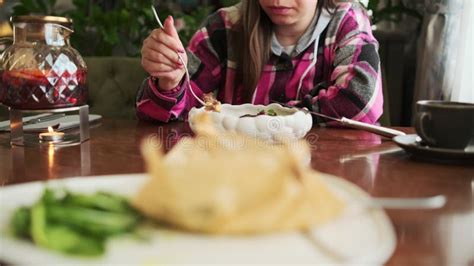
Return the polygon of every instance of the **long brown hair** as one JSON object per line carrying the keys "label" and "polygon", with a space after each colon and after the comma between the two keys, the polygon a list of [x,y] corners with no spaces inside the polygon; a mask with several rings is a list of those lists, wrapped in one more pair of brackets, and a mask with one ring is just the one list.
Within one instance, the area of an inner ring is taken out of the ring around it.
{"label": "long brown hair", "polygon": [[[239,23],[242,45],[237,44],[238,66],[237,72],[238,77],[242,77],[242,83],[244,90],[244,95],[241,96],[247,101],[250,101],[262,73],[264,66],[270,58],[271,50],[271,39],[273,28],[273,23],[261,7],[258,0],[242,0],[241,15]],[[317,6],[318,18],[323,8],[328,10],[335,7],[337,0],[318,0]]]}

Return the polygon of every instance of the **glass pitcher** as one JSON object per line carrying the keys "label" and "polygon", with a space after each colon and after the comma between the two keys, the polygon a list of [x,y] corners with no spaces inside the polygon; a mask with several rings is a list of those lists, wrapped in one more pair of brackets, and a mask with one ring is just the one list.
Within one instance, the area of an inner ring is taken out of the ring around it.
{"label": "glass pitcher", "polygon": [[17,109],[27,110],[60,108],[84,105],[87,100],[87,88],[86,84],[87,72],[86,64],[78,52],[70,44],[69,39],[72,32],[72,20],[63,17],[41,16],[19,16],[12,18],[14,38],[12,45],[5,50],[0,59],[0,101],[5,105]]}

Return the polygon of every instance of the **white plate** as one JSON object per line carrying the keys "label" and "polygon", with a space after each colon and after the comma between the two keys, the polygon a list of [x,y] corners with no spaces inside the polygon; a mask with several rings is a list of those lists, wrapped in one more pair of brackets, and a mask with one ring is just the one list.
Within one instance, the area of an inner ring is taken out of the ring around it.
{"label": "white plate", "polygon": [[[20,206],[33,204],[40,196],[44,188],[44,182],[36,182],[7,186],[0,189],[0,261],[15,264],[43,264],[47,265],[64,263],[71,264],[129,264],[138,265],[173,264],[249,264],[274,263],[291,265],[303,263],[349,264],[383,264],[389,259],[396,245],[396,238],[392,224],[383,210],[364,208],[362,204],[369,199],[367,194],[351,183],[340,178],[324,175],[324,179],[332,189],[346,201],[348,207],[340,218],[332,223],[309,232],[282,233],[258,236],[212,236],[162,229],[150,230],[151,241],[146,242],[128,238],[117,238],[108,242],[106,254],[101,258],[89,259],[71,257],[39,248],[28,242],[13,238],[6,232],[12,211]],[[74,191],[92,193],[96,191],[107,191],[125,195],[133,195],[145,181],[146,176],[142,174],[70,178],[49,182],[50,186],[64,187]]]}

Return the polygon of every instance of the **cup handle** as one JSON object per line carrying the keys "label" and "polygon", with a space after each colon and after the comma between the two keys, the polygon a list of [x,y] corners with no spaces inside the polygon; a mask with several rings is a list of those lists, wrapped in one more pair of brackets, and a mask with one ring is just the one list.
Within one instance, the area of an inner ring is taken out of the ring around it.
{"label": "cup handle", "polygon": [[424,129],[425,127],[425,121],[431,121],[431,114],[426,112],[421,112],[417,114],[416,121],[415,125],[417,133],[421,136],[421,138],[427,142],[427,144],[432,145],[436,145],[436,141],[426,133]]}

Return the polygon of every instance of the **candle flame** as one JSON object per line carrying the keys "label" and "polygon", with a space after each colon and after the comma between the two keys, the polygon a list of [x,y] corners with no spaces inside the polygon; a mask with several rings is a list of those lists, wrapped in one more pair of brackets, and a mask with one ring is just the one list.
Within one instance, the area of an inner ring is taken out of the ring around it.
{"label": "candle flame", "polygon": [[54,131],[54,129],[50,126],[48,126],[48,131],[49,133],[53,133]]}

